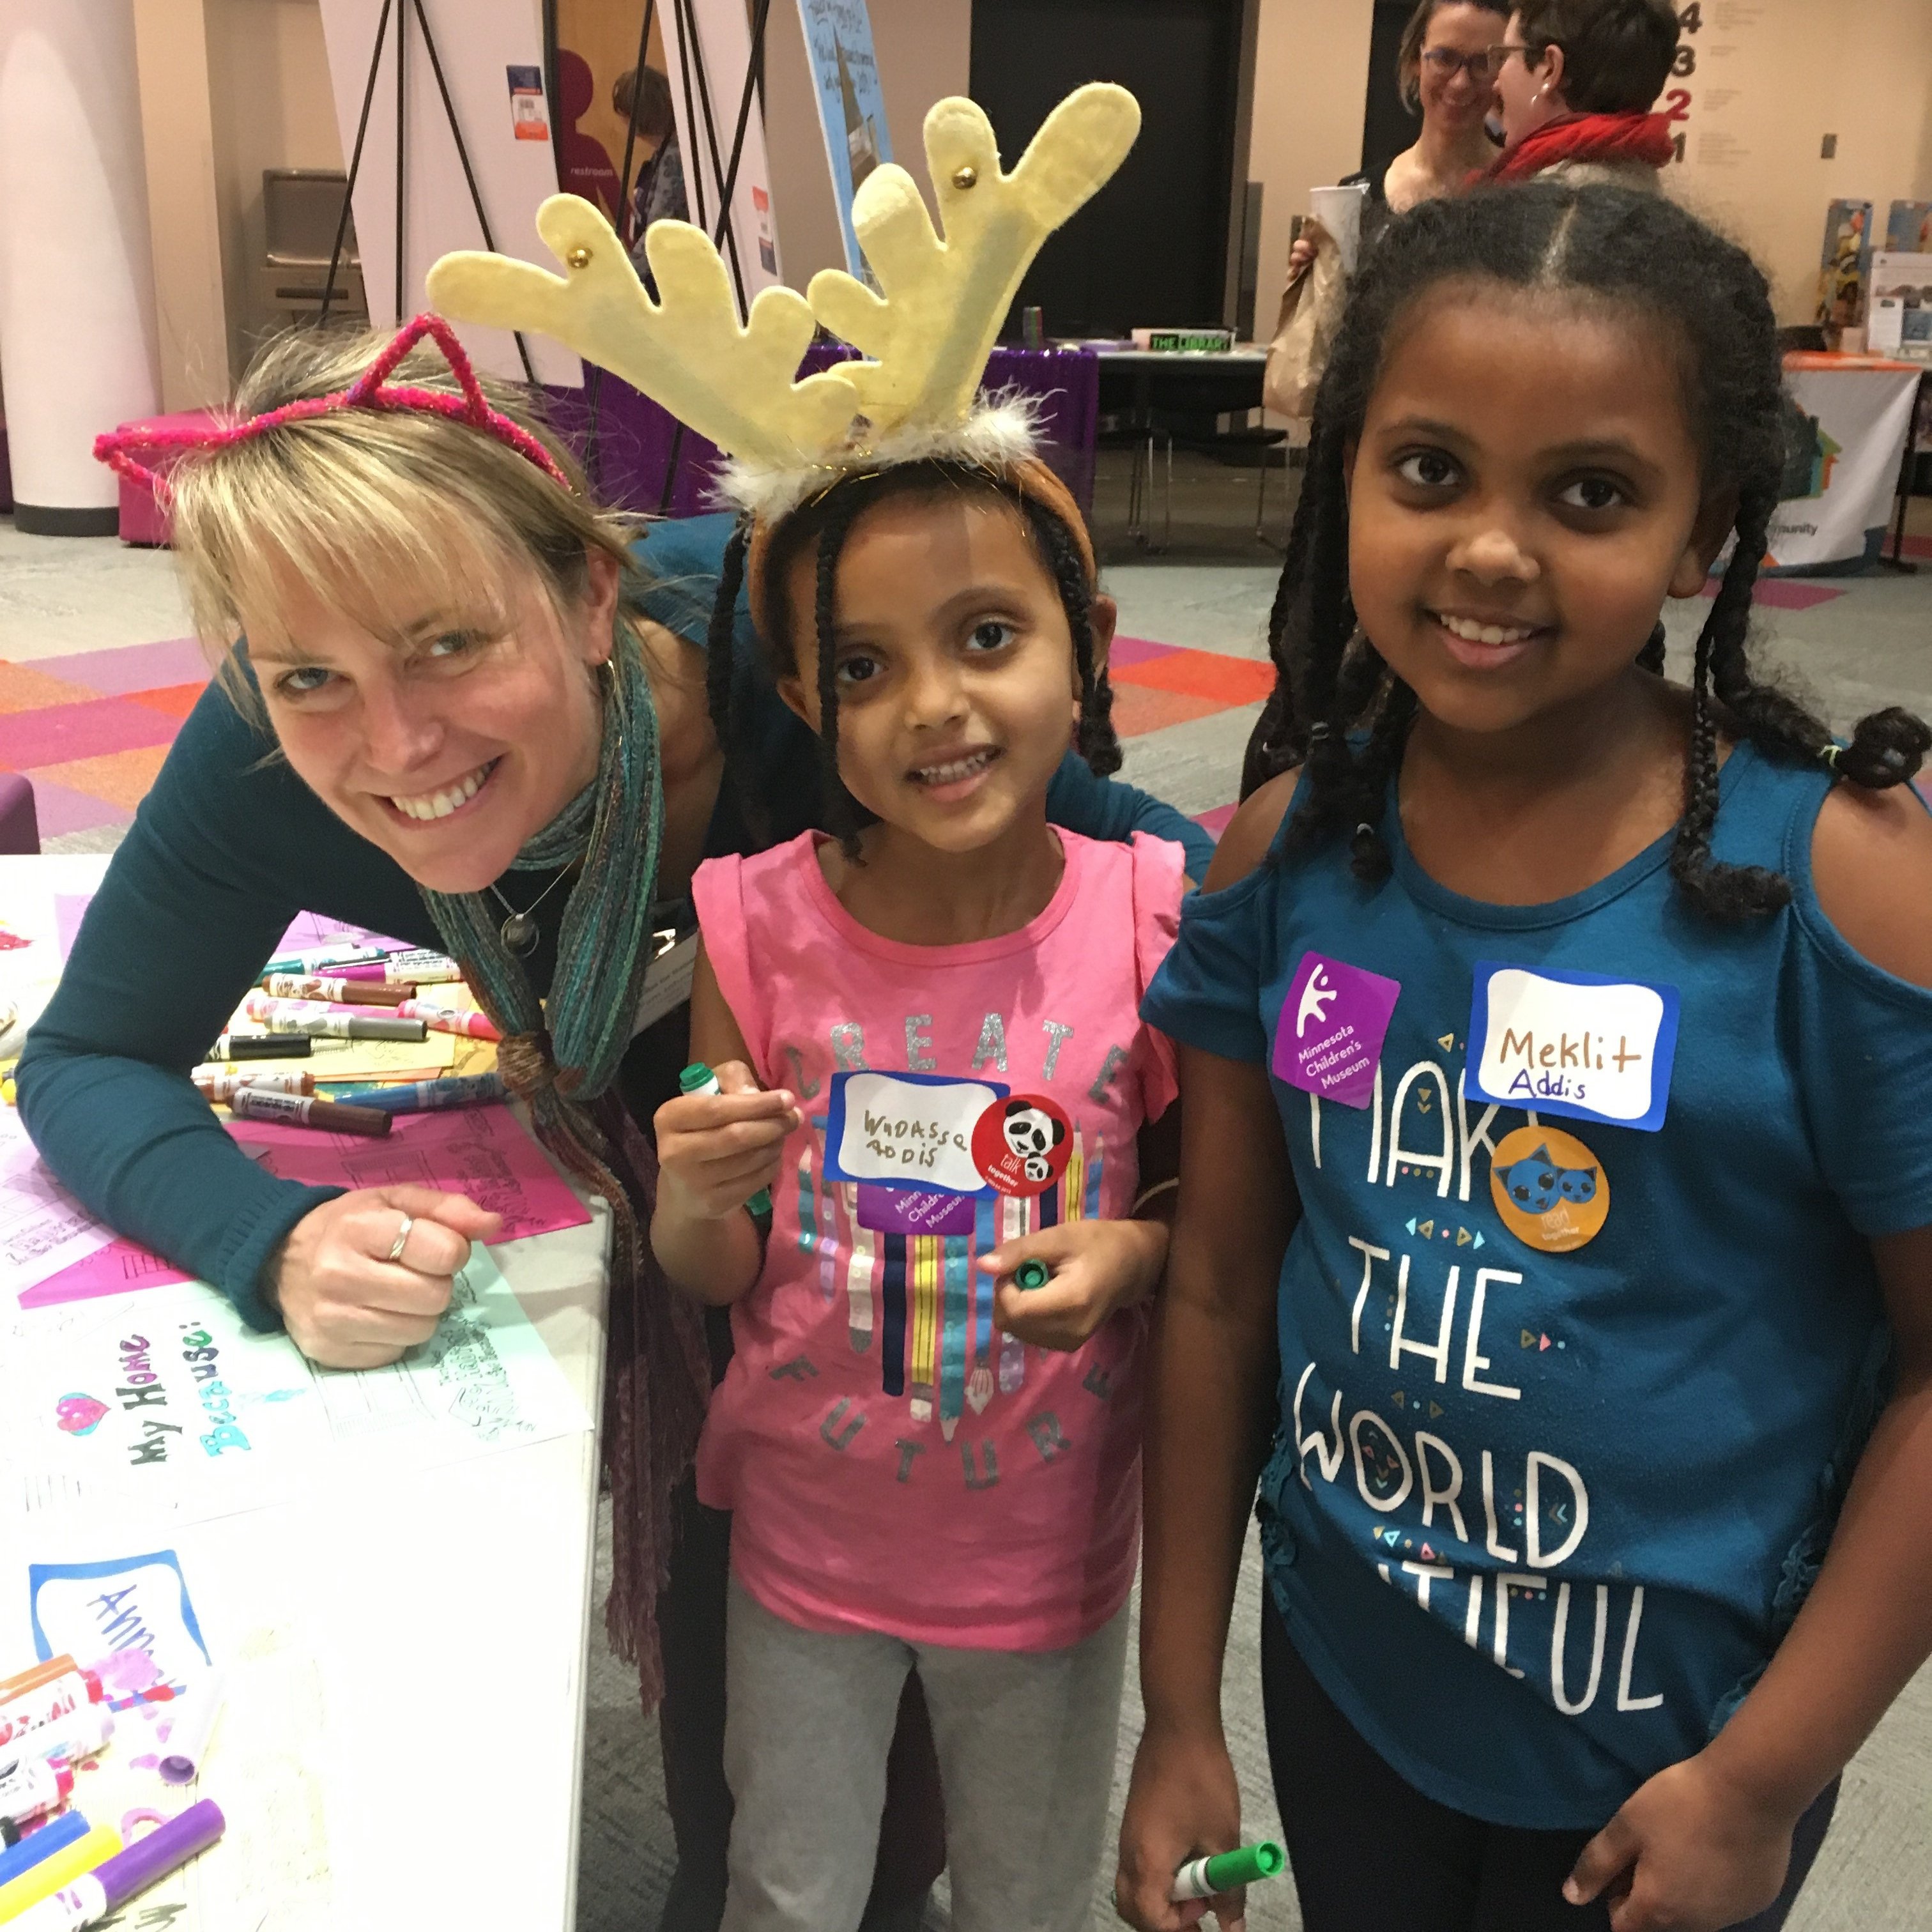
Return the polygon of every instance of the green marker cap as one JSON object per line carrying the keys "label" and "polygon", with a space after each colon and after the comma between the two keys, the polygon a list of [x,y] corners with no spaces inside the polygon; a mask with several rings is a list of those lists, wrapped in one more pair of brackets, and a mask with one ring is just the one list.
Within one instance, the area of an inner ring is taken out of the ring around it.
{"label": "green marker cap", "polygon": [[1035,1258],[1022,1261],[1016,1271],[1015,1278],[1019,1288],[1026,1291],[1036,1290],[1046,1286],[1051,1277],[1051,1269],[1043,1260]]}
{"label": "green marker cap", "polygon": [[1282,1846],[1271,1841],[1263,1841],[1208,1858],[1206,1874],[1212,1894],[1218,1894],[1235,1888],[1276,1876],[1282,1870],[1286,1860]]}
{"label": "green marker cap", "polygon": [[[680,1094],[712,1094],[721,1092],[714,1071],[704,1062],[694,1062],[682,1068],[679,1076]],[[770,1191],[761,1188],[744,1204],[747,1210],[754,1216],[770,1216],[774,1210]]]}

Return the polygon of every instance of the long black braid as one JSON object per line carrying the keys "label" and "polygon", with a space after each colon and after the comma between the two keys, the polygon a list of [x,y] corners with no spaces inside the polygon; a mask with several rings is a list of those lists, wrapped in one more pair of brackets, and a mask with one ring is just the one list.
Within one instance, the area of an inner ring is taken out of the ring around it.
{"label": "long black braid", "polygon": [[[1103,664],[1097,664],[1092,616],[1094,591],[1075,533],[1048,508],[987,472],[957,463],[935,459],[843,479],[784,519],[762,559],[761,606],[785,634],[760,639],[774,676],[794,676],[801,658],[791,632],[796,617],[786,610],[783,578],[791,562],[815,539],[814,634],[817,641],[824,825],[854,857],[866,815],[838,776],[838,696],[835,643],[836,572],[850,530],[865,511],[892,496],[973,490],[1009,502],[1022,515],[1061,600],[1072,644],[1081,698],[1075,746],[1091,770],[1102,777],[1119,770],[1123,758],[1111,718],[1113,693]],[[728,772],[742,772],[745,750],[735,734],[729,668],[733,631],[749,539],[749,524],[742,520],[728,545],[709,631],[708,702]]]}
{"label": "long black braid", "polygon": [[[1270,621],[1269,644],[1277,680],[1247,750],[1242,794],[1298,764],[1306,778],[1286,844],[1297,850],[1344,836],[1357,874],[1372,880],[1386,875],[1390,860],[1378,829],[1417,703],[1357,628],[1348,588],[1348,468],[1392,334],[1423,294],[1451,278],[1596,299],[1655,316],[1679,338],[1694,436],[1704,458],[1706,492],[1736,495],[1736,548],[1696,644],[1684,811],[1671,860],[1677,884],[1706,912],[1731,919],[1772,911],[1789,900],[1789,884],[1778,874],[1713,860],[1721,736],[1730,732],[1784,762],[1828,762],[1838,778],[1874,790],[1910,781],[1932,746],[1932,732],[1911,714],[1892,707],[1862,719],[1842,750],[1821,720],[1752,668],[1749,650],[1752,592],[1780,493],[1787,448],[1781,363],[1766,284],[1750,256],[1661,197],[1606,187],[1534,182],[1425,203],[1391,224],[1359,274],[1317,395],[1304,488]],[[1665,638],[1660,623],[1634,660],[1645,670],[1662,672]]]}

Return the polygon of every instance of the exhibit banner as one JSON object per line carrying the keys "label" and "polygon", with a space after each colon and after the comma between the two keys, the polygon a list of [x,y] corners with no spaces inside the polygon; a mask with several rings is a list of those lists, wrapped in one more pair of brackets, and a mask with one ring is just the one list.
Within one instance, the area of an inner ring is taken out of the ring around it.
{"label": "exhibit banner", "polygon": [[1789,573],[1862,566],[1879,557],[1891,518],[1907,434],[1911,429],[1922,370],[1916,366],[1875,357],[1800,355],[1786,358],[1788,433],[1786,470],[1780,502],[1770,524],[1766,568]]}
{"label": "exhibit banner", "polygon": [[[362,127],[362,150],[352,190],[354,226],[370,321],[376,326],[397,326],[426,307],[427,272],[445,252],[488,246],[466,173],[466,158],[496,249],[554,271],[557,265],[535,232],[536,210],[558,188],[543,81],[544,52],[542,0],[424,0],[423,13],[434,41],[434,61],[413,5],[385,8],[382,0],[320,0],[331,82],[344,155],[354,156]],[[465,323],[458,332],[479,368],[515,380],[526,374],[512,334]],[[537,380],[576,388],[583,380],[578,358],[547,337],[524,336]],[[401,290],[397,285],[398,200],[402,220]],[[399,51],[404,68],[400,131],[397,67]]]}
{"label": "exhibit banner", "polygon": [[886,112],[866,0],[798,0],[802,28],[814,76],[820,121],[848,268],[855,276],[870,279],[852,223],[853,200],[860,185],[877,166],[892,160]]}

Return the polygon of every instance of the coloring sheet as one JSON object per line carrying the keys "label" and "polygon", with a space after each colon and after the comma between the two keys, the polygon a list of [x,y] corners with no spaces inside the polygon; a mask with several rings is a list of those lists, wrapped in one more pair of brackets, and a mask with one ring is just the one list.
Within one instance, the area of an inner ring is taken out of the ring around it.
{"label": "coloring sheet", "polygon": [[194,1282],[0,1317],[0,1506],[164,1526],[220,1516],[286,1498],[332,1472],[395,1474],[588,1429],[590,1421],[488,1252],[479,1246],[456,1282],[454,1297],[432,1339],[386,1369],[334,1371],[309,1364],[285,1336],[251,1331],[218,1291]]}

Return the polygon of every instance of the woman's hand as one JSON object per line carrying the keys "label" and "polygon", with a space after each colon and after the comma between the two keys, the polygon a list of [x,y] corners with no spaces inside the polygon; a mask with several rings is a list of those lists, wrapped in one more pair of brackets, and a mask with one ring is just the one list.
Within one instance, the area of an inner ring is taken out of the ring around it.
{"label": "woman's hand", "polygon": [[653,1119],[660,1174],[658,1211],[688,1220],[720,1220],[735,1214],[761,1188],[769,1187],[777,1177],[784,1142],[802,1122],[792,1094],[782,1090],[764,1090],[743,1062],[732,1060],[716,1066],[720,1093],[684,1095],[662,1104]]}
{"label": "woman's hand", "polygon": [[1750,1918],[1774,1901],[1786,1878],[1796,1821],[1722,1775],[1707,1751],[1669,1767],[1647,1780],[1586,1846],[1564,1887],[1564,1897],[1576,1906],[1604,1895],[1613,1932],[1716,1932]]}
{"label": "woman's hand", "polygon": [[[430,1337],[451,1298],[454,1276],[469,1260],[472,1241],[493,1238],[501,1226],[501,1217],[460,1196],[416,1185],[353,1190],[324,1203],[299,1220],[286,1238],[269,1299],[280,1311],[288,1334],[305,1357],[322,1366],[345,1369],[382,1367]],[[412,1222],[397,1260],[388,1258],[406,1220]]]}
{"label": "woman's hand", "polygon": [[1315,217],[1305,218],[1300,232],[1292,247],[1288,264],[1287,281],[1291,286],[1312,267],[1317,254],[1318,240],[1328,238],[1326,228]]}
{"label": "woman's hand", "polygon": [[[981,1271],[1001,1277],[994,1297],[995,1324],[1024,1343],[1069,1353],[1078,1348],[1117,1311],[1150,1298],[1158,1284],[1167,1253],[1168,1230],[1162,1222],[1136,1220],[1084,1220],[1058,1225],[994,1248],[976,1262]],[[1022,1289],[1012,1275],[1030,1258],[1045,1262],[1054,1271],[1047,1283],[1036,1289]]]}
{"label": "woman's hand", "polygon": [[1174,1902],[1169,1898],[1176,1872],[1192,1858],[1232,1850],[1241,1844],[1240,1791],[1231,1757],[1218,1725],[1189,1732],[1175,1732],[1150,1720],[1137,1751],[1122,1823],[1114,1899],[1117,1911],[1137,1932],[1175,1932],[1198,1922],[1211,1908],[1226,1932],[1238,1932],[1244,1922],[1244,1891],[1238,1891],[1210,1900]]}

